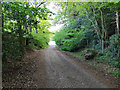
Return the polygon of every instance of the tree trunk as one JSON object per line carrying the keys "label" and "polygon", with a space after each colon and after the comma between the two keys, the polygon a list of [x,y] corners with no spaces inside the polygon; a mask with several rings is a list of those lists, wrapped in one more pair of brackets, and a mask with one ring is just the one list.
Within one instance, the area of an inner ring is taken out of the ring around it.
{"label": "tree trunk", "polygon": [[100,38],[98,30],[94,23],[89,17],[88,15],[89,15],[87,11],[86,12],[86,16],[88,19],[92,24],[96,33],[97,33],[98,38],[100,41]]}
{"label": "tree trunk", "polygon": [[116,15],[116,20],[117,30],[117,34],[120,35],[119,22],[119,15],[117,10]]}
{"label": "tree trunk", "polygon": [[32,28],[30,23],[29,28],[30,32],[32,32]]}
{"label": "tree trunk", "polygon": [[[117,31],[118,37],[120,35],[119,22],[119,14],[117,10],[116,15],[116,21]],[[120,51],[118,49],[118,58],[120,55]]]}
{"label": "tree trunk", "polygon": [[[26,21],[25,20],[24,27],[24,28],[27,34],[28,34],[28,27],[26,26],[28,26]],[[25,38],[25,45],[27,45],[27,38]]]}
{"label": "tree trunk", "polygon": [[[0,84],[2,84],[2,64],[3,66],[2,61],[2,56],[3,58],[2,53],[2,29],[1,31],[2,27],[2,15],[1,17],[2,12],[1,14],[2,9],[1,0],[0,2]],[[2,89],[2,85],[0,85],[0,89]],[[4,54],[3,53],[3,55],[4,55]],[[4,59],[5,59],[5,58],[4,57]]]}
{"label": "tree trunk", "polygon": [[29,31],[32,32],[31,21],[31,17],[28,18],[30,22],[29,25]]}
{"label": "tree trunk", "polygon": [[37,28],[37,19],[36,21],[36,26],[35,30],[36,28],[36,33],[38,33]]}
{"label": "tree trunk", "polygon": [[37,28],[36,26],[36,33],[38,33]]}
{"label": "tree trunk", "polygon": [[102,38],[102,54],[104,51],[104,40]]}
{"label": "tree trunk", "polygon": [[26,31],[27,34],[28,32],[28,30],[27,25],[28,27],[26,20],[24,23],[24,28]]}
{"label": "tree trunk", "polygon": [[93,13],[95,21],[97,27],[96,27],[99,34],[99,39],[101,34],[100,30],[97,19],[96,20],[96,16],[94,8],[93,9]]}
{"label": "tree trunk", "polygon": [[[2,12],[2,21],[1,19],[2,23],[2,32],[4,32],[4,14]],[[1,14],[0,13],[0,15],[1,15]]]}
{"label": "tree trunk", "polygon": [[103,18],[103,14],[101,9],[99,9],[101,14],[101,21],[102,33],[102,54],[104,51],[104,45],[105,33],[104,23]]}
{"label": "tree trunk", "polygon": [[17,18],[18,22],[17,20],[18,26],[19,37],[19,41],[20,51],[23,51],[23,35],[22,28],[22,24],[20,16],[20,12],[19,11],[17,12],[18,16],[18,20]]}

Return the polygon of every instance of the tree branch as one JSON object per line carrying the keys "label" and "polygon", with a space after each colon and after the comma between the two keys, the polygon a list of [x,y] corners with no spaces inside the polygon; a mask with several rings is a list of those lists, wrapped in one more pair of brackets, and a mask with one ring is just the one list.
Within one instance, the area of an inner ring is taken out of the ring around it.
{"label": "tree branch", "polygon": [[46,2],[42,2],[36,7],[39,7]]}

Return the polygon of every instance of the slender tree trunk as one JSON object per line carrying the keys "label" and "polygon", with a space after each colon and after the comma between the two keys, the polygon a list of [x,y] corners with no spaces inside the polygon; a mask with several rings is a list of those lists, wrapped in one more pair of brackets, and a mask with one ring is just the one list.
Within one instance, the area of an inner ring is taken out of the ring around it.
{"label": "slender tree trunk", "polygon": [[[120,35],[119,22],[119,14],[117,10],[116,15],[116,21],[117,31],[118,37]],[[118,58],[120,55],[120,51],[118,49]]]}
{"label": "slender tree trunk", "polygon": [[20,16],[20,12],[19,11],[17,12],[18,16],[18,22],[17,20],[18,26],[19,37],[19,41],[20,51],[23,51],[23,35],[22,28],[22,24]]}
{"label": "slender tree trunk", "polygon": [[31,24],[30,22],[29,29],[31,33],[32,31],[32,29]]}
{"label": "slender tree trunk", "polygon": [[117,30],[117,34],[120,35],[119,22],[119,15],[117,10],[116,15],[116,20]]}
{"label": "slender tree trunk", "polygon": [[26,29],[26,33],[28,33],[28,29],[26,24],[25,29]]}
{"label": "slender tree trunk", "polygon": [[97,28],[94,23],[89,17],[88,15],[89,15],[87,11],[86,12],[86,16],[88,19],[92,24],[94,28],[96,33],[97,33],[98,38],[100,41],[100,36]]}
{"label": "slender tree trunk", "polygon": [[32,28],[30,23],[29,28],[30,32],[32,32]]}
{"label": "slender tree trunk", "polygon": [[32,32],[31,21],[31,17],[29,17],[30,23],[29,24],[29,28],[30,32]]}
{"label": "slender tree trunk", "polygon": [[2,32],[4,32],[4,14],[2,12]]}
{"label": "slender tree trunk", "polygon": [[26,31],[27,34],[28,32],[28,30],[27,25],[28,27],[26,20],[24,22],[24,28]]}
{"label": "slender tree trunk", "polygon": [[95,21],[97,28],[98,31],[100,35],[99,34],[99,39],[101,34],[100,30],[97,19],[96,20],[96,16],[94,8],[93,9],[93,13]]}
{"label": "slender tree trunk", "polygon": [[104,41],[105,37],[104,39],[105,35],[105,31],[103,18],[103,14],[101,9],[99,9],[101,14],[101,21],[102,33],[102,54],[104,51]]}
{"label": "slender tree trunk", "polygon": [[36,28],[36,33],[38,33],[37,28],[37,19],[36,21],[36,26],[35,30]]}
{"label": "slender tree trunk", "polygon": [[24,26],[24,27],[26,31],[27,34],[28,32],[27,22]]}
{"label": "slender tree trunk", "polygon": [[23,39],[22,34],[22,26],[20,21],[18,21],[19,25],[18,24],[19,35],[19,39],[20,47],[22,48],[23,43],[22,42]]}
{"label": "slender tree trunk", "polygon": [[36,26],[36,33],[38,33],[37,28]]}
{"label": "slender tree trunk", "polygon": [[[2,12],[2,5],[0,0],[0,84],[3,84],[2,83],[2,66],[3,64],[2,63],[3,59],[2,58],[4,54],[2,56],[2,48],[3,50],[2,45],[2,29],[1,31],[2,27],[2,18],[1,14],[2,16],[1,10]],[[0,89],[4,88],[2,86],[2,85],[0,85]],[[5,61],[5,58],[4,59]]]}
{"label": "slender tree trunk", "polygon": [[[24,27],[25,31],[26,29],[26,33],[28,33],[27,22],[25,20]],[[27,38],[25,38],[25,45],[27,45]]]}

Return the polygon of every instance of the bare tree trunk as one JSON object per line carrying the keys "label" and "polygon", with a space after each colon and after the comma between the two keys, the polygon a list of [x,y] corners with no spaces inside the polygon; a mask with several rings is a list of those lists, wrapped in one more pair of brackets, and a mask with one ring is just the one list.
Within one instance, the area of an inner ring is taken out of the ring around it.
{"label": "bare tree trunk", "polygon": [[[2,20],[3,20],[1,15],[2,13],[1,14],[2,9],[2,5],[0,0],[0,84],[2,84],[2,56],[3,58],[2,53],[2,29],[1,31],[2,27]],[[0,89],[2,89],[2,85],[0,85]]]}
{"label": "bare tree trunk", "polygon": [[117,10],[116,15],[116,20],[117,30],[117,34],[120,35],[119,22],[119,15]]}
{"label": "bare tree trunk", "polygon": [[[28,33],[28,29],[27,25],[28,27],[26,20],[24,24],[24,28],[26,32],[27,33]],[[27,45],[27,38],[25,38],[25,45]]]}
{"label": "bare tree trunk", "polygon": [[[97,19],[96,20],[96,16],[94,8],[93,7],[93,12],[95,21],[97,28],[97,29],[99,33],[100,34],[101,34],[100,30]],[[100,36],[99,35],[99,37],[100,37]]]}
{"label": "bare tree trunk", "polygon": [[29,28],[30,32],[32,32],[32,28],[30,23]]}
{"label": "bare tree trunk", "polygon": [[29,31],[32,32],[31,21],[31,17],[29,15],[28,19],[29,23],[28,24]]}
{"label": "bare tree trunk", "polygon": [[38,33],[37,28],[37,19],[36,21],[36,25],[35,30],[36,28],[36,33]]}
{"label": "bare tree trunk", "polygon": [[[119,22],[119,14],[117,10],[116,15],[116,21],[117,31],[118,37],[120,35]],[[118,49],[118,58],[120,55],[120,51]]]}
{"label": "bare tree trunk", "polygon": [[28,33],[27,22],[25,20],[23,28],[25,29],[26,33]]}
{"label": "bare tree trunk", "polygon": [[31,17],[29,17],[30,22],[29,27],[30,32],[32,32],[31,21]]}
{"label": "bare tree trunk", "polygon": [[103,18],[103,14],[101,9],[99,9],[101,14],[101,21],[102,33],[102,54],[104,51],[104,41],[105,31],[104,25],[103,21],[104,23]]}
{"label": "bare tree trunk", "polygon": [[4,14],[2,12],[2,21],[1,19],[2,23],[2,32],[4,32]]}
{"label": "bare tree trunk", "polygon": [[37,28],[36,29],[36,33],[38,33]]}
{"label": "bare tree trunk", "polygon": [[86,15],[88,19],[92,24],[94,28],[96,33],[97,33],[98,38],[100,41],[100,36],[98,30],[93,21],[89,18],[88,13],[86,10]]}

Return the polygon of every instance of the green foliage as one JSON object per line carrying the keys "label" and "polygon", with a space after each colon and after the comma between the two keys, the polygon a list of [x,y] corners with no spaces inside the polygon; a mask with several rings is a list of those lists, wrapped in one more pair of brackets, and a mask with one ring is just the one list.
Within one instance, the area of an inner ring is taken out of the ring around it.
{"label": "green foliage", "polygon": [[63,29],[58,32],[56,32],[54,39],[56,42],[56,44],[60,46],[62,50],[71,51],[75,51],[81,48],[83,48],[87,46],[87,43],[91,43],[94,38],[95,37],[91,37],[94,36],[94,32],[92,31],[86,31],[82,29],[81,31],[79,28],[72,29],[71,27],[73,26],[69,27],[68,25],[68,27],[64,27]]}
{"label": "green foliage", "polygon": [[120,37],[117,35],[115,34],[111,36],[110,39],[110,44],[111,44],[117,48],[120,48]]}
{"label": "green foliage", "polygon": [[[2,25],[3,43],[3,48],[2,52],[3,56],[3,63],[4,61],[13,60],[22,60],[23,57],[25,53],[24,49],[26,46],[30,46],[32,48],[46,48],[48,46],[49,38],[49,33],[48,29],[50,25],[51,24],[47,21],[45,20],[50,19],[49,15],[52,15],[52,12],[48,9],[47,9],[45,4],[44,7],[31,6],[31,2],[2,2]],[[10,34],[7,34],[8,33]]]}
{"label": "green foliage", "polygon": [[3,50],[2,53],[3,56],[2,57],[3,62],[6,62],[10,60],[10,59],[14,60],[18,60],[18,61],[22,59],[24,55],[25,51],[24,53],[24,45],[19,42],[19,38],[14,34],[13,34],[6,32],[4,34],[3,32],[2,38],[3,42],[1,43],[3,44],[2,49]]}
{"label": "green foliage", "polygon": [[[60,23],[64,24],[64,26],[60,31],[56,33],[54,39],[56,43],[62,50],[69,51],[74,51],[75,54],[78,49],[78,51],[85,48],[86,51],[82,52],[85,54],[83,55],[87,60],[91,59],[92,61],[93,57],[97,60],[97,61],[105,64],[109,64],[112,67],[116,68],[120,68],[120,40],[119,31],[117,26],[120,26],[115,22],[120,22],[120,20],[116,20],[118,19],[117,14],[119,17],[120,9],[120,1],[118,2],[75,2],[60,2],[59,5],[61,6],[62,10],[61,12],[58,12],[58,14],[55,19],[56,19],[55,23]],[[115,72],[115,76],[119,74]],[[86,49],[89,48],[90,50]]]}
{"label": "green foliage", "polygon": [[112,52],[108,51],[103,53],[102,52],[98,52],[96,59],[98,62],[101,62],[105,64],[109,64],[111,67],[120,68],[120,64],[119,66],[120,62],[120,58],[113,55]]}
{"label": "green foliage", "polygon": [[67,38],[68,38],[68,37],[65,32],[64,30],[59,31],[61,32],[56,32],[55,37],[53,37],[56,42],[56,44],[60,46],[63,45],[64,39]]}
{"label": "green foliage", "polygon": [[38,32],[40,33],[32,33],[33,37],[34,38],[30,40],[29,43],[31,48],[46,48],[48,45],[49,39],[50,41],[49,36],[42,32]]}
{"label": "green foliage", "polygon": [[118,71],[113,71],[113,75],[117,77],[120,77],[120,72]]}
{"label": "green foliage", "polygon": [[90,60],[94,58],[97,54],[98,53],[94,50],[90,49],[86,49],[83,53],[83,54],[85,58],[85,60]]}
{"label": "green foliage", "polygon": [[29,41],[29,46],[32,48],[46,48],[48,45],[49,40],[50,42],[50,35],[49,37],[50,31],[49,33],[48,29],[50,25],[51,24],[47,21],[43,21],[45,20],[41,21],[40,25],[39,23],[40,27],[38,29],[38,33],[34,32],[31,32],[31,34],[33,37],[34,38]]}
{"label": "green foliage", "polygon": [[[78,33],[76,29],[72,29],[68,28],[66,29],[64,29],[56,33],[55,38],[54,36],[54,40],[55,40],[57,45],[61,46],[61,48],[62,50],[73,51],[81,46],[82,48],[82,44],[83,40],[85,37],[81,35],[85,32],[82,30],[79,32]],[[82,37],[80,40],[79,37]]]}

